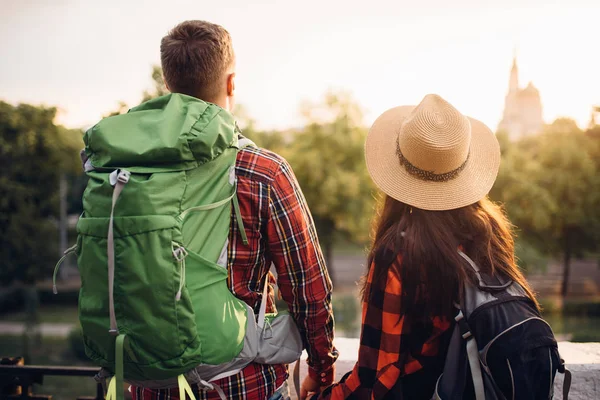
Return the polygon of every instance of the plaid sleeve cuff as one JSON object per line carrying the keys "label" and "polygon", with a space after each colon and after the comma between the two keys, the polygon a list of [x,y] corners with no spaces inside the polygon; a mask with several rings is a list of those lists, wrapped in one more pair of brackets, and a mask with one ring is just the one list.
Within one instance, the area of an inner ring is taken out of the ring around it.
{"label": "plaid sleeve cuff", "polygon": [[314,380],[319,382],[321,386],[328,386],[332,384],[334,380],[334,369],[331,365],[327,370],[319,371],[310,366],[309,365],[308,370],[309,376]]}

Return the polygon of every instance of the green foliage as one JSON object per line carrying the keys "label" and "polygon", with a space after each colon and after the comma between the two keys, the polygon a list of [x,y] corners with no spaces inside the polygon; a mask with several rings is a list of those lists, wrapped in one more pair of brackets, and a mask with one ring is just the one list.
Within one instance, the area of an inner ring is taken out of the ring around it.
{"label": "green foliage", "polygon": [[328,93],[322,104],[312,105],[303,111],[308,123],[303,131],[296,133],[283,153],[293,167],[313,216],[325,253],[327,261],[331,262],[334,233],[342,234],[356,243],[365,243],[369,237],[369,225],[373,212],[373,199],[374,187],[365,166],[363,151],[367,132],[362,123],[362,115],[359,107],[348,95],[341,93]]}
{"label": "green foliage", "polygon": [[[502,162],[497,181],[490,194],[491,198],[504,204],[511,221],[517,226],[516,253],[524,269],[545,269],[549,257],[563,254],[567,265],[569,259],[598,249],[600,240],[600,132],[597,125],[591,125],[587,132],[583,133],[571,119],[559,119],[546,128],[542,134],[512,142],[504,131],[497,134],[502,154]],[[369,223],[373,214],[375,189],[364,165],[363,147],[366,134],[360,108],[346,93],[329,92],[321,104],[305,104],[301,110],[307,123],[303,128],[292,131],[265,131],[258,129],[243,107],[239,106],[233,111],[244,134],[258,145],[278,153],[287,158],[292,166],[312,212],[327,259],[331,262],[333,242],[340,239],[361,245],[368,241]],[[167,93],[160,67],[154,66],[152,72],[153,89],[144,92],[143,101]],[[127,112],[127,106],[122,102],[116,113]]]}
{"label": "green foliage", "polygon": [[573,300],[564,302],[563,311],[564,315],[581,316],[600,317],[600,300]]}
{"label": "green foliage", "polygon": [[363,243],[367,241],[369,236],[369,223],[373,210],[373,194],[375,190],[365,166],[363,150],[367,132],[362,123],[360,110],[350,97],[334,93],[326,94],[324,108],[332,114],[334,120],[327,122],[309,121],[304,131],[295,136],[287,156],[295,170],[318,226],[324,228],[329,225],[334,231],[346,233],[356,242]]}
{"label": "green foliage", "polygon": [[349,338],[359,337],[360,331],[360,302],[355,293],[349,293],[347,294],[343,294],[333,297],[333,307],[336,326],[336,330],[342,331],[344,337],[351,337]]}
{"label": "green foliage", "polygon": [[163,76],[162,68],[158,65],[154,65],[152,68],[152,72],[151,76],[153,84],[152,89],[144,91],[142,99],[142,102],[145,102],[154,98],[162,96],[168,94],[169,92],[164,81]]}
{"label": "green foliage", "polygon": [[299,131],[262,131],[255,129],[254,121],[248,117],[243,107],[238,106],[234,113],[245,135],[258,145],[280,154],[289,161],[299,182],[311,211],[328,264],[331,262],[333,245],[337,237],[355,244],[365,244],[369,237],[369,227],[374,205],[373,194],[375,189],[366,169],[363,152],[366,130],[362,122],[362,114],[360,108],[348,94],[329,92],[321,104],[305,104],[301,110],[306,120],[306,126]]}
{"label": "green foliage", "polygon": [[238,125],[244,136],[250,139],[258,146],[267,149],[276,153],[281,153],[290,142],[294,132],[285,132],[274,130],[268,131],[264,131],[256,129],[255,122],[249,115],[243,105],[237,104],[233,112]]}
{"label": "green foliage", "polygon": [[536,247],[532,245],[522,238],[518,237],[515,242],[515,254],[517,258],[519,266],[525,271],[540,270],[545,271],[547,268],[549,257],[543,253]]}
{"label": "green foliage", "polygon": [[81,132],[69,130],[53,124],[56,109],[22,104],[16,107],[0,101],[0,169],[3,173],[0,177],[0,252],[2,256],[0,274],[0,281],[6,283],[16,278],[22,281],[32,282],[49,270],[57,255],[56,242],[52,239],[57,237],[55,225],[52,220],[58,213],[58,180],[60,172],[71,172],[78,168],[78,150],[82,147]]}
{"label": "green foliage", "polygon": [[559,119],[547,127],[542,134],[525,138],[514,143],[500,140],[503,153],[503,159],[497,181],[491,193],[491,197],[504,203],[511,221],[517,225],[521,242],[525,247],[532,246],[540,253],[552,255],[563,255],[565,261],[564,294],[568,281],[568,270],[571,258],[597,249],[600,241],[600,171],[598,163],[598,140],[582,132],[571,119]]}
{"label": "green foliage", "polygon": [[574,342],[596,342],[600,341],[600,318],[592,316],[570,315],[563,313],[544,313],[544,318],[551,326],[555,334],[567,340]]}
{"label": "green foliage", "polygon": [[587,343],[591,342],[595,343],[600,341],[600,332],[596,329],[592,329],[588,330],[583,330],[579,332],[574,333],[570,341],[576,343]]}

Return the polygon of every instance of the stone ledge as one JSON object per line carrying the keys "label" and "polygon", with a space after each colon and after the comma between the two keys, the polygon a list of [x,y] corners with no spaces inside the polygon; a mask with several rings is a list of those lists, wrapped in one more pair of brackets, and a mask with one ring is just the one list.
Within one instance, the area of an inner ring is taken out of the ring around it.
{"label": "stone ledge", "polygon": [[[581,343],[559,342],[559,350],[573,376],[571,390],[569,396],[569,400],[581,400],[600,399],[600,343]],[[343,375],[354,367],[359,344],[358,339],[338,338],[334,342],[340,352],[340,356],[336,364],[336,381],[340,379]],[[555,399],[562,399],[562,387],[564,378],[562,374],[557,374],[555,381]],[[306,362],[301,362],[301,380],[307,373],[306,368]],[[291,379],[290,380],[292,399],[296,399],[293,387],[293,383]],[[290,373],[294,367],[290,366]],[[305,353],[303,359],[307,358]]]}

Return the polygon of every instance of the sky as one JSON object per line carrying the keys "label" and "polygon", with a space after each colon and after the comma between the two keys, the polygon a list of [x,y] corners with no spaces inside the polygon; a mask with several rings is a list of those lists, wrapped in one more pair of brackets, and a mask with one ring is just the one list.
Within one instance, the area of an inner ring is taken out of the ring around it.
{"label": "sky", "polygon": [[151,87],[151,65],[160,63],[159,46],[161,38],[176,24],[187,19],[203,19],[223,25],[232,35],[237,58],[236,98],[261,129],[282,129],[299,126],[303,122],[299,107],[302,102],[318,102],[328,89],[349,91],[365,111],[365,124],[370,124],[380,114],[391,107],[418,103],[426,93],[438,93],[465,114],[481,120],[495,130],[501,118],[513,55],[516,51],[522,87],[532,80],[541,93],[544,119],[548,123],[561,116],[573,117],[582,128],[588,124],[592,105],[600,103],[600,39],[597,33],[600,22],[600,0],[416,0],[360,1],[352,0],[252,1],[244,0],[214,1],[144,0],[0,0],[0,99],[14,104],[22,102],[59,107],[57,122],[73,128],[91,126],[123,100],[131,106],[139,103],[143,90]]}

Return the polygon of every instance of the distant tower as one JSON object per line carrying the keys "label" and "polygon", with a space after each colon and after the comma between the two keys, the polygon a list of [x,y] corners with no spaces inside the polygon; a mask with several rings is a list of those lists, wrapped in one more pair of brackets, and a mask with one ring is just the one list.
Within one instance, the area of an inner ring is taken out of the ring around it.
{"label": "distant tower", "polygon": [[593,106],[592,109],[590,117],[590,121],[588,127],[588,129],[594,129],[597,125],[596,120],[597,115],[600,115],[600,106]]}
{"label": "distant tower", "polygon": [[542,107],[539,92],[531,82],[524,89],[520,89],[516,56],[514,56],[510,75],[508,92],[505,98],[505,104],[503,117],[498,127],[498,131],[507,131],[511,140],[515,140],[527,135],[532,134],[539,133],[543,125],[542,112]]}
{"label": "distant tower", "polygon": [[514,93],[518,92],[519,88],[518,69],[517,63],[516,56],[513,57],[513,62],[510,75],[509,86],[509,93]]}

